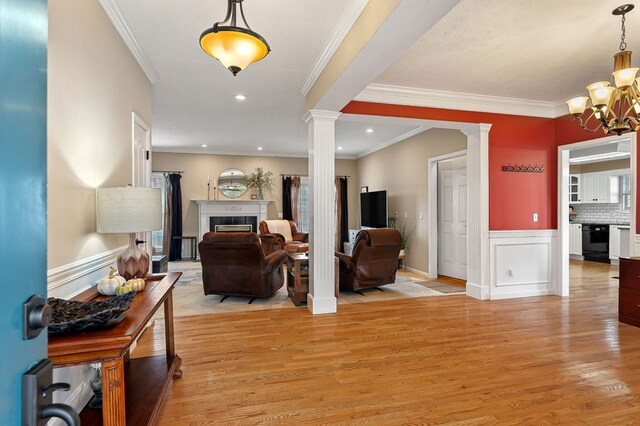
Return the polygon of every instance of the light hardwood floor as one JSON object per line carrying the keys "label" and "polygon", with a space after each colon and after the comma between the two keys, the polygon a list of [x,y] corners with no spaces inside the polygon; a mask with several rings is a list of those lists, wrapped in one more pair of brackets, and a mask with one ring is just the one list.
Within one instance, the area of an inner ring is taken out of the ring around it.
{"label": "light hardwood floor", "polygon": [[[588,262],[571,262],[571,297],[544,297],[482,302],[463,296],[414,299],[341,306],[337,315],[311,316],[305,308],[262,311],[182,318],[176,320],[176,347],[183,360],[184,376],[172,384],[159,421],[164,425],[335,424],[339,425],[394,424],[542,424],[601,425],[640,424],[640,329],[618,323],[616,267]],[[163,327],[159,322],[142,337],[134,356],[164,350]]]}

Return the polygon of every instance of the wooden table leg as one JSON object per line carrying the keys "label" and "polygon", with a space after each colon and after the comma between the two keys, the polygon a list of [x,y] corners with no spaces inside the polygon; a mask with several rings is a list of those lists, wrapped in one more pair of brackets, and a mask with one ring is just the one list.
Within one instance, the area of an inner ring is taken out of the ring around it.
{"label": "wooden table leg", "polygon": [[123,357],[102,362],[102,378],[103,400],[103,426],[126,426],[125,393],[124,366]]}
{"label": "wooden table leg", "polygon": [[167,357],[175,357],[177,365],[173,377],[174,379],[181,378],[183,373],[180,368],[181,364],[181,359],[176,355],[175,348],[174,332],[173,309],[173,305],[172,292],[170,292],[164,302],[165,331],[166,349],[166,353]]}

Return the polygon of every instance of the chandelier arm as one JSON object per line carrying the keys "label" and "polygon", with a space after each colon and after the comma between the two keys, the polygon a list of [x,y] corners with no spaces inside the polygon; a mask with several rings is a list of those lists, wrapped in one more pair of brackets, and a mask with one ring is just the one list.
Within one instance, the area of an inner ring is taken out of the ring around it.
{"label": "chandelier arm", "polygon": [[590,116],[585,120],[583,121],[581,117],[575,117],[575,120],[577,120],[579,124],[582,128],[588,132],[595,132],[602,126],[601,122],[595,129],[592,130],[587,127],[587,124],[589,121],[594,115],[593,111]]}
{"label": "chandelier arm", "polygon": [[223,24],[227,22],[231,18],[233,5],[234,0],[228,0],[228,5],[226,17],[221,21],[214,23],[213,28],[216,32],[218,27],[218,26]]}
{"label": "chandelier arm", "polygon": [[241,0],[240,3],[240,11],[241,17],[247,29],[253,31],[247,22],[247,21],[244,14],[243,7],[243,0]]}

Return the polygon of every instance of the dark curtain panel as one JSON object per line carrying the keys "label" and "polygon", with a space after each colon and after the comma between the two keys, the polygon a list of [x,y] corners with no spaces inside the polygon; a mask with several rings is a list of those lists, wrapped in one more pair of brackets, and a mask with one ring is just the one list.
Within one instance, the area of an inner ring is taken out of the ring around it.
{"label": "dark curtain panel", "polygon": [[340,200],[341,204],[340,209],[340,248],[343,248],[343,243],[349,241],[348,216],[348,209],[347,178],[340,178],[340,187],[341,195]]}
{"label": "dark curtain panel", "polygon": [[169,181],[171,188],[171,238],[169,257],[170,261],[182,260],[182,240],[176,240],[172,237],[178,236],[182,236],[182,206],[181,185],[180,180],[182,175],[176,174],[171,174],[169,177]]}
{"label": "dark curtain panel", "polygon": [[171,231],[172,227],[172,187],[170,181],[170,173],[164,173],[164,185],[165,195],[163,229],[163,249],[162,253],[169,258],[169,256],[172,239]]}
{"label": "dark curtain panel", "polygon": [[292,177],[283,177],[283,194],[282,198],[283,208],[283,220],[293,220],[292,205],[291,193],[292,183]]}

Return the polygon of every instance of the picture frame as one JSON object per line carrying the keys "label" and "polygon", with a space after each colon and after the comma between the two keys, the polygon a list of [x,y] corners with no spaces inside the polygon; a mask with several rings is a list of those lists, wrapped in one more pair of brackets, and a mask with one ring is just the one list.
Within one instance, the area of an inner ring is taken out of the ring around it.
{"label": "picture frame", "polygon": [[367,193],[368,191],[368,186],[362,186],[360,189],[361,193]]}

